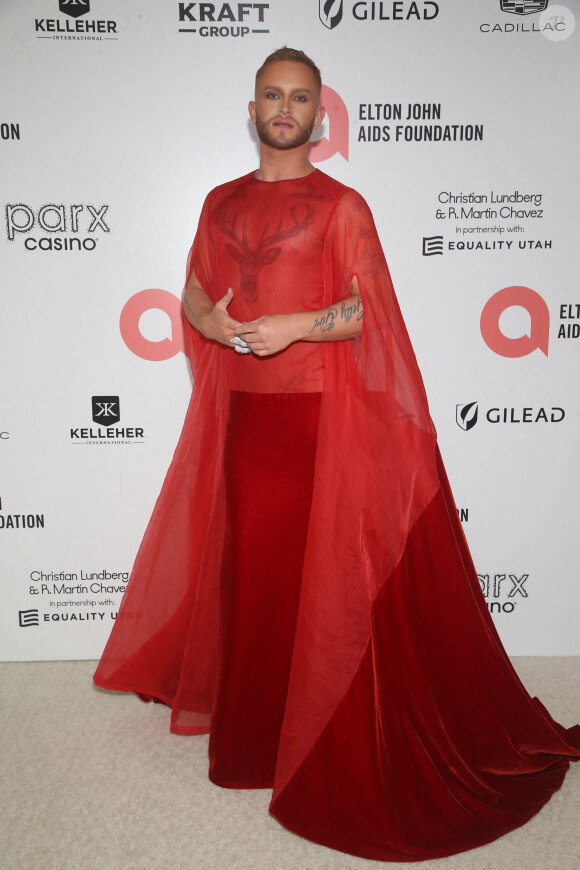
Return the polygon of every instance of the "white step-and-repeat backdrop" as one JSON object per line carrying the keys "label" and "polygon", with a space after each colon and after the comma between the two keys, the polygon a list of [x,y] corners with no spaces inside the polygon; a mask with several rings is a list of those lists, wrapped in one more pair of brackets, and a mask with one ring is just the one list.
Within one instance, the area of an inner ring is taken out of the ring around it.
{"label": "white step-and-repeat backdrop", "polygon": [[255,71],[267,54],[284,43],[307,51],[322,68],[327,119],[311,155],[319,168],[360,191],[371,204],[424,378],[456,501],[490,610],[510,654],[580,654],[578,492],[580,298],[578,218],[578,120],[580,12],[577,0],[561,5],[548,0],[371,0],[271,0],[257,3],[126,0],[4,0],[0,6],[2,262],[0,449],[0,656],[6,660],[97,658],[108,636],[139,544],[179,434],[191,386],[180,333],[179,301],[187,253],[207,190],[256,166],[259,149],[246,113]]}

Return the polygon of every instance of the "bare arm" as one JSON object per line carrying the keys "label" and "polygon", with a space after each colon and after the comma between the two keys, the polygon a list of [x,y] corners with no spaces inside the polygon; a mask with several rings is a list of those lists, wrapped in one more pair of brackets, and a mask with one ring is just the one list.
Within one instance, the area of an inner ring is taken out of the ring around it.
{"label": "bare arm", "polygon": [[233,291],[230,287],[227,292],[215,305],[201,286],[193,270],[183,294],[183,304],[186,317],[193,326],[207,338],[214,340],[229,347],[234,348],[231,340],[235,338],[234,329],[242,325],[228,315],[227,308],[234,297]]}
{"label": "bare arm", "polygon": [[266,315],[254,321],[240,324],[234,330],[234,334],[244,340],[253,353],[259,356],[267,356],[280,351],[295,341],[334,341],[352,338],[360,334],[362,330],[363,310],[362,302],[358,290],[358,282],[355,275],[350,286],[350,295],[344,300],[321,310],[277,315]]}

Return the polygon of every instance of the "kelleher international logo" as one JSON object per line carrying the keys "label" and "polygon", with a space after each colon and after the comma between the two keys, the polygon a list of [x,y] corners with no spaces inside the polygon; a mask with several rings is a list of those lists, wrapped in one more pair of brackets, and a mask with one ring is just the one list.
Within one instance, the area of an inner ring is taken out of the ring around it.
{"label": "kelleher international logo", "polygon": [[119,396],[92,396],[92,417],[94,422],[100,425],[107,426],[112,426],[120,421],[120,403]]}
{"label": "kelleher international logo", "polygon": [[[67,41],[98,42],[118,40],[118,26],[116,20],[104,19],[93,19],[85,18],[91,11],[91,5],[90,0],[57,0],[52,0],[51,5],[66,17],[48,18],[35,18],[34,22],[35,36],[40,39],[50,39],[56,41]],[[44,0],[47,5],[48,0]]]}
{"label": "kelleher international logo", "polygon": [[144,428],[139,426],[118,426],[120,419],[120,399],[118,395],[98,395],[91,397],[91,405],[92,419],[96,426],[82,426],[70,428],[70,441],[74,444],[97,445],[108,445],[112,446],[138,444],[144,442]]}
{"label": "kelleher international logo", "polygon": [[180,24],[179,33],[188,33],[204,38],[242,38],[251,35],[269,34],[268,19],[270,3],[228,3],[178,2],[178,19]]}
{"label": "kelleher international logo", "polygon": [[110,230],[107,213],[109,205],[48,203],[36,208],[24,203],[8,203],[5,207],[5,214],[7,237],[10,242],[22,239],[25,250],[30,251],[57,252],[91,252],[95,250],[102,234],[108,234]]}
{"label": "kelleher international logo", "polygon": [[59,0],[59,10],[63,13],[75,18],[77,18],[90,12],[90,0]]}

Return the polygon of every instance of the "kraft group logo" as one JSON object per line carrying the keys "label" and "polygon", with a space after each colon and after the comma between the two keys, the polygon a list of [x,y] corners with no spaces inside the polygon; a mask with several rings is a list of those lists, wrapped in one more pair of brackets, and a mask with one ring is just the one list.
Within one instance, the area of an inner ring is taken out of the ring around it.
{"label": "kraft group logo", "polygon": [[323,162],[338,153],[342,155],[347,162],[349,158],[349,117],[347,108],[340,95],[330,87],[323,85],[321,91],[321,103],[326,111],[325,121],[330,129],[328,137],[324,136],[312,142],[309,148],[309,158],[311,162],[316,163]]}
{"label": "kraft group logo", "polygon": [[90,12],[90,0],[59,0],[59,10],[63,13],[75,18],[77,18]]}
{"label": "kraft group logo", "polygon": [[335,28],[341,21],[343,16],[343,0],[319,0],[319,16],[320,20],[324,26],[331,30]]}
{"label": "kraft group logo", "polygon": [[[270,9],[270,3],[226,3],[178,2],[178,15],[179,23],[188,25],[179,28],[179,33],[194,34],[203,38],[242,38],[252,34],[266,34],[270,32],[267,26],[266,14]],[[189,25],[195,23],[195,28]]]}
{"label": "kraft group logo", "polygon": [[463,431],[468,431],[476,425],[478,418],[478,402],[474,401],[467,404],[456,404],[456,423]]}
{"label": "kraft group logo", "polygon": [[11,242],[22,237],[25,250],[30,251],[57,252],[91,252],[95,250],[100,237],[97,233],[109,234],[110,230],[106,218],[109,207],[106,203],[98,207],[91,204],[79,204],[47,203],[36,209],[25,203],[7,203],[5,209],[7,239]]}
{"label": "kraft group logo", "polygon": [[92,396],[92,418],[95,423],[105,426],[110,426],[120,422],[120,405],[119,396]]}
{"label": "kraft group logo", "polygon": [[528,15],[543,11],[548,7],[549,0],[500,0],[500,7],[503,12],[521,15]]}
{"label": "kraft group logo", "polygon": [[[530,354],[537,349],[548,356],[550,317],[548,308],[542,296],[531,288],[516,285],[504,288],[493,295],[483,307],[480,322],[481,334],[488,347],[496,354],[509,358],[518,358]],[[520,307],[528,312],[530,319],[529,334],[513,337],[506,336],[500,327],[500,319],[503,313],[513,307]]]}

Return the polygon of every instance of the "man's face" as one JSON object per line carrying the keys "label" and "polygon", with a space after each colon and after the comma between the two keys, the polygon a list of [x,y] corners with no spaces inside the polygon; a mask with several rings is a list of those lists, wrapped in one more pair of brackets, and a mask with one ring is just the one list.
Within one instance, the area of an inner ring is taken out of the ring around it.
{"label": "man's face", "polygon": [[318,105],[319,99],[319,91],[315,75],[309,67],[304,64],[286,61],[277,61],[268,64],[256,84],[256,99],[249,104],[249,113],[262,143],[278,150],[287,150],[299,147],[308,142],[312,132],[320,126],[324,116],[324,109]]}

